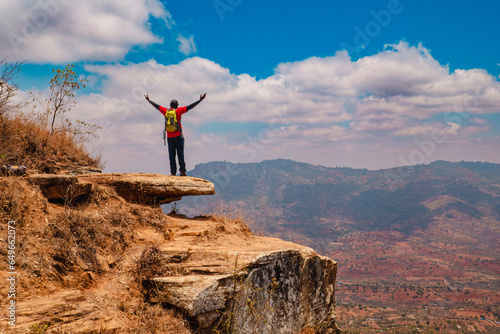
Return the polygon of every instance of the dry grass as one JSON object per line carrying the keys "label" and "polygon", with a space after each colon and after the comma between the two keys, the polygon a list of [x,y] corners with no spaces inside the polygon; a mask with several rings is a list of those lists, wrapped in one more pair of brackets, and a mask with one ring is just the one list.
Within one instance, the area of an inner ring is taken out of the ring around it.
{"label": "dry grass", "polygon": [[76,164],[82,166],[95,167],[99,167],[100,163],[100,158],[91,158],[82,145],[77,144],[67,133],[63,132],[51,134],[45,127],[41,126],[34,121],[19,115],[9,117],[0,115],[0,165],[12,164],[13,165],[24,165],[33,170],[37,170],[41,173],[57,173],[60,166]]}
{"label": "dry grass", "polygon": [[212,221],[220,223],[216,228],[216,232],[229,232],[231,231],[226,231],[228,226],[232,226],[236,227],[236,231],[247,237],[253,236],[252,232],[241,216],[233,217],[229,215],[221,213],[212,214],[209,218]]}
{"label": "dry grass", "polygon": [[9,177],[0,177],[0,216],[3,221],[10,220],[15,220],[18,227],[23,227],[31,221],[36,220],[47,209],[48,201],[22,178],[13,176]]}
{"label": "dry grass", "polygon": [[123,333],[135,333],[140,334],[144,333],[165,334],[193,334],[189,329],[188,331],[188,326],[185,320],[171,310],[165,310],[159,305],[142,304],[141,306],[136,309],[135,313],[138,318],[137,328],[123,329]]}
{"label": "dry grass", "polygon": [[53,241],[55,254],[51,256],[56,262],[55,267],[61,275],[65,275],[70,271],[74,271],[73,267],[77,266],[84,270],[89,270],[95,273],[99,273],[103,272],[103,266],[97,258],[97,254],[102,252],[103,248],[109,248],[118,252],[124,249],[123,233],[119,230],[114,230],[109,224],[102,224],[102,221],[88,216],[79,212],[71,211],[67,211],[57,216],[48,225],[46,231],[46,238]]}
{"label": "dry grass", "polygon": [[146,280],[150,280],[155,277],[160,276],[168,276],[174,274],[168,265],[168,261],[165,255],[160,250],[158,245],[153,244],[148,247],[144,250],[139,258],[136,263],[136,274],[138,278],[140,283]]}
{"label": "dry grass", "polygon": [[[103,273],[108,265],[101,260],[107,255],[111,254],[118,259],[132,241],[134,221],[131,214],[108,203],[103,198],[112,198],[99,187],[87,202],[73,208],[68,206],[62,207],[51,204],[29,183],[29,179],[18,177],[0,177],[0,217],[3,221],[12,220],[16,221],[18,242],[18,263],[28,274],[23,283],[29,289],[42,287],[50,280],[51,286],[68,287],[87,287],[93,279],[92,275]],[[103,206],[102,210],[97,209],[96,200],[104,200],[98,204]],[[0,231],[3,235],[6,224],[0,224]],[[7,248],[1,247],[0,254]]]}
{"label": "dry grass", "polygon": [[[152,285],[152,279],[156,277],[175,276],[181,275],[186,273],[181,269],[175,268],[169,264],[183,260],[182,258],[172,257],[168,257],[162,252],[157,244],[151,244],[143,250],[140,257],[136,261],[136,267],[134,271],[136,283],[144,289],[143,291],[149,299],[149,289]],[[161,293],[157,291],[158,294],[154,300],[162,300]],[[190,257],[188,253],[185,253],[186,257]]]}

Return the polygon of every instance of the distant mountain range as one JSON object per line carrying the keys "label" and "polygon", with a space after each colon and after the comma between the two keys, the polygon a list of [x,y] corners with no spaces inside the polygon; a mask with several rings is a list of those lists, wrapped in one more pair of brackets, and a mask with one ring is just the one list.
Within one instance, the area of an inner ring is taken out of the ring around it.
{"label": "distant mountain range", "polygon": [[459,213],[476,218],[488,216],[496,220],[500,220],[500,164],[473,162],[456,162],[437,161],[430,164],[374,171],[365,169],[331,168],[281,159],[253,163],[211,162],[197,165],[188,175],[206,179],[214,182],[217,194],[206,201],[184,202],[178,206],[181,211],[190,212],[216,211],[220,206],[248,220],[251,227],[261,233],[283,237],[290,233],[302,235],[312,242],[327,238],[334,241],[338,237],[353,231],[373,231],[382,230],[397,231],[407,235],[419,230],[425,230],[435,217],[447,212],[451,215]]}

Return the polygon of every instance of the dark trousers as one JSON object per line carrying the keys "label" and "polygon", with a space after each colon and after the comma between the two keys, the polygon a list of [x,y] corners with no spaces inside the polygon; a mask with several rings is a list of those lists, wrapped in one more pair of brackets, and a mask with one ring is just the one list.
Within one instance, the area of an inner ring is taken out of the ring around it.
{"label": "dark trousers", "polygon": [[177,170],[176,161],[176,154],[179,162],[180,172],[186,172],[184,157],[184,138],[182,135],[175,137],[167,138],[169,155],[170,167],[171,174],[175,174]]}

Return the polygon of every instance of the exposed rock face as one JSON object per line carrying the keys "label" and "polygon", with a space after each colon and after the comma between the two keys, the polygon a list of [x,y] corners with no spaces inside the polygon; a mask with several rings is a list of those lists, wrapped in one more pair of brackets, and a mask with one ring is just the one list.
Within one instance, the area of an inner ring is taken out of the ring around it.
{"label": "exposed rock face", "polygon": [[[108,328],[120,328],[120,324],[118,320],[110,316],[104,311],[90,301],[86,300],[85,293],[81,291],[68,289],[42,297],[36,296],[26,301],[19,305],[17,324],[18,327],[29,327],[29,324],[39,324],[52,319],[73,319],[72,325],[79,330],[70,332],[87,333],[96,332],[96,325],[87,319],[100,319],[104,326]],[[37,332],[29,330],[19,330],[18,332]],[[45,332],[40,330],[39,333]]]}
{"label": "exposed rock face", "polygon": [[[197,226],[190,226],[189,231],[182,229],[175,234],[176,247],[165,247],[163,251],[167,257],[186,259],[169,264],[172,269],[186,274],[182,276],[156,277],[150,281],[148,294],[151,301],[168,303],[192,318],[210,334],[215,328],[224,333],[238,333],[281,334],[298,333],[307,326],[316,328],[318,333],[336,331],[334,309],[335,305],[334,291],[337,263],[330,259],[319,255],[309,248],[277,239],[253,236],[246,238],[241,238],[231,231],[216,233],[217,227],[210,231],[192,232]],[[187,252],[177,247],[181,244],[190,244],[187,256],[181,256]]]}
{"label": "exposed rock face", "polygon": [[107,174],[93,174],[79,175],[77,180],[88,182],[112,186],[120,196],[130,202],[151,205],[156,205],[168,203],[179,200],[184,196],[203,195],[210,195],[215,194],[215,189],[213,183],[200,178],[171,176],[159,174],[131,173],[120,174],[118,173],[111,173]]}
{"label": "exposed rock face", "polygon": [[92,184],[97,184],[110,186],[114,188],[118,195],[130,202],[149,205],[158,205],[168,203],[179,200],[184,196],[201,195],[209,195],[215,193],[214,185],[210,182],[199,178],[170,176],[158,174],[128,173],[130,174],[88,174],[73,176],[69,175],[39,174],[30,175],[31,181],[41,189],[44,196],[50,199],[64,199],[70,196],[76,197],[90,194],[92,190]]}
{"label": "exposed rock face", "polygon": [[35,174],[30,176],[30,180],[41,189],[43,195],[47,198],[52,200],[55,199],[64,199],[70,196],[77,197],[83,195],[87,195],[91,193],[92,187],[91,183],[79,183],[78,179],[74,176],[66,175],[44,174]]}

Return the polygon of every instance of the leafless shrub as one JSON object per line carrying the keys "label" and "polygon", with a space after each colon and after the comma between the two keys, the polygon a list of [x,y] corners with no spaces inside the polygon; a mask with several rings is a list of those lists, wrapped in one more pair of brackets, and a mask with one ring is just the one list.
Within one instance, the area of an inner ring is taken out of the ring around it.
{"label": "leafless shrub", "polygon": [[0,75],[0,117],[1,117],[8,112],[17,107],[17,106],[12,104],[12,99],[18,89],[18,85],[13,81],[20,70],[21,63],[18,62],[14,63],[7,63],[5,59],[2,60],[0,60],[0,66],[1,70]]}
{"label": "leafless shrub", "polygon": [[168,261],[167,257],[163,254],[158,245],[153,244],[144,249],[140,257],[136,263],[136,275],[138,279],[141,283],[145,281],[161,275],[166,276],[171,275],[175,272],[168,266]]}

